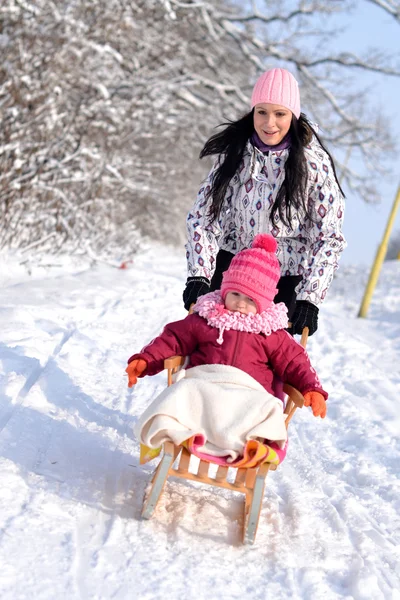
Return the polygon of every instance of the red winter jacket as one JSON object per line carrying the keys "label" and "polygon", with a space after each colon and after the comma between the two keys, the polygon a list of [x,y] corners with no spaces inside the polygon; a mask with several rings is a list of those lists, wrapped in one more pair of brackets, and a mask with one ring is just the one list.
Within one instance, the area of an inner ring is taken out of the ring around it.
{"label": "red winter jacket", "polygon": [[190,356],[190,362],[187,368],[208,364],[217,364],[228,365],[241,369],[253,377],[269,392],[273,394],[274,373],[284,382],[291,384],[303,394],[309,391],[318,391],[327,399],[328,395],[323,389],[304,349],[292,336],[282,329],[267,336],[262,333],[252,333],[234,330],[225,330],[223,334],[224,340],[222,344],[218,343],[219,330],[207,324],[206,320],[197,314],[191,314],[184,319],[166,325],[163,332],[139,352],[129,358],[128,363],[135,359],[144,359],[147,363],[147,368],[141,376],[157,374],[164,369],[163,360],[174,355]]}

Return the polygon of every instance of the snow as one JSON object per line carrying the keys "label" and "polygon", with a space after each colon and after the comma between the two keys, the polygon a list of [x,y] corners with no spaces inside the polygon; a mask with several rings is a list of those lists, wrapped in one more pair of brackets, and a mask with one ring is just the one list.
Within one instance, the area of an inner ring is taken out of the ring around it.
{"label": "snow", "polygon": [[154,463],[139,466],[139,446],[132,433],[133,424],[154,396],[166,386],[165,373],[141,380],[136,387],[128,391],[124,369],[127,358],[160,332],[165,323],[184,317],[181,296],[185,275],[185,253],[154,245],[136,256],[129,269],[64,260],[53,266],[20,266],[17,255],[3,254],[0,259],[1,306],[0,311],[0,596],[2,600],[43,599],[151,599],[194,597],[198,600],[283,598],[311,600],[400,600],[400,488],[399,484],[400,300],[400,262],[385,262],[366,320],[356,318],[369,273],[357,266],[340,269],[320,314],[320,328],[308,342],[308,352],[329,395],[327,419],[316,419],[306,407],[296,413],[289,428],[290,445],[287,457],[278,470],[269,474],[255,546],[242,546],[240,539],[242,496],[180,480],[169,481],[152,520],[140,520],[142,500]]}

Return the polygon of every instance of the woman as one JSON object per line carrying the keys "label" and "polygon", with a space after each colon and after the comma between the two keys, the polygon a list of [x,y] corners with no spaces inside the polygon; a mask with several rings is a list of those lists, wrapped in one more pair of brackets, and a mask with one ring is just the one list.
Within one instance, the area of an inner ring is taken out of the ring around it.
{"label": "woman", "polygon": [[276,68],[263,73],[255,84],[251,100],[251,112],[239,120],[228,124],[224,130],[214,135],[206,143],[199,156],[217,155],[217,159],[198,195],[196,203],[187,218],[188,241],[186,245],[188,266],[188,277],[183,295],[185,308],[189,309],[199,296],[220,288],[223,273],[236,253],[251,246],[252,240],[257,233],[269,232],[276,238],[281,274],[275,302],[284,302],[287,306],[293,334],[300,333],[307,326],[311,336],[317,329],[319,308],[332,281],[340,255],[346,244],[342,232],[344,205],[344,195],[337,179],[333,160],[314,129],[300,109],[300,97],[297,81],[287,70]]}

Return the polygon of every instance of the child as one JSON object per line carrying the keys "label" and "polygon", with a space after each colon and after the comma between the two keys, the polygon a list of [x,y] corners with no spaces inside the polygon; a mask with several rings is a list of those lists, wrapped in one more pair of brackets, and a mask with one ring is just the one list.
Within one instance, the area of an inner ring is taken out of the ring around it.
{"label": "child", "polygon": [[[224,272],[221,290],[199,297],[194,307],[194,312],[182,320],[166,325],[162,333],[140,352],[130,357],[126,371],[129,378],[129,388],[137,383],[137,377],[157,374],[164,369],[164,359],[176,355],[189,356],[189,363],[179,381],[160,395],[141,418],[136,430],[142,442],[152,447],[165,441],[166,430],[176,444],[198,434],[208,439],[208,449],[215,456],[229,455],[234,461],[244,448],[239,446],[251,438],[263,438],[285,444],[286,437],[282,428],[284,421],[281,401],[274,397],[274,376],[296,387],[305,397],[305,406],[311,406],[314,416],[325,417],[327,393],[323,389],[304,349],[285,329],[288,325],[287,308],[283,303],[273,304],[281,271],[276,253],[276,240],[270,234],[260,234],[255,237],[252,247],[241,251],[233,258],[228,270]],[[243,431],[228,431],[234,420],[242,426]],[[169,419],[168,424],[154,421],[155,417]],[[281,423],[278,422],[276,408],[280,405]],[[208,385],[212,382],[221,386],[217,391]],[[218,439],[222,429],[226,435],[224,440]],[[212,439],[205,427],[214,430]],[[230,424],[220,422],[222,417],[227,418]],[[192,410],[200,420],[196,423]],[[266,398],[273,402],[266,407]],[[185,417],[180,413],[186,409]]]}

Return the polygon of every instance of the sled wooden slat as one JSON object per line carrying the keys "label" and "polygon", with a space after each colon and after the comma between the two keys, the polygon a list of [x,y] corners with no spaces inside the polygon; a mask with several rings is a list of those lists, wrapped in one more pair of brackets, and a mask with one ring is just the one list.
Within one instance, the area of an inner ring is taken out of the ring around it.
{"label": "sled wooden slat", "polygon": [[152,515],[160,497],[172,466],[175,460],[179,450],[172,442],[166,442],[164,445],[164,455],[157,468],[154,474],[151,488],[145,500],[141,514],[142,518],[149,519]]}
{"label": "sled wooden slat", "polygon": [[227,481],[219,481],[214,478],[203,476],[200,477],[196,474],[189,472],[185,474],[179,472],[172,469],[169,473],[169,476],[177,477],[198,482],[201,483],[223,488],[233,491],[237,491],[245,493],[247,489],[243,486],[237,486]]}
{"label": "sled wooden slat", "polygon": [[182,450],[179,463],[178,472],[183,474],[187,474],[189,470],[190,458],[190,454],[187,450],[186,448],[182,448]]}
{"label": "sled wooden slat", "polygon": [[264,493],[266,477],[270,468],[270,464],[266,463],[259,467],[258,471],[255,478],[254,485],[250,494],[246,495],[245,499],[244,514],[243,537],[243,544],[250,544],[254,543],[259,521]]}
{"label": "sled wooden slat", "polygon": [[300,343],[303,348],[306,348],[306,346],[309,334],[309,328],[305,326],[302,332]]}
{"label": "sled wooden slat", "polygon": [[[234,482],[230,483],[227,479],[230,467],[219,465],[214,477],[210,477],[210,462],[201,459],[196,472],[190,472],[191,453],[184,447],[175,445],[171,442],[165,442],[164,447],[164,454],[154,474],[150,490],[143,504],[142,517],[147,519],[151,517],[163,490],[166,481],[169,476],[195,481],[205,484],[226,489],[244,494],[243,531],[243,543],[250,544],[254,543],[260,516],[266,480],[269,471],[278,469],[276,465],[265,463],[256,468],[237,468]],[[287,397],[285,411],[287,428],[297,408],[301,408],[304,404],[304,398],[300,392],[288,384],[284,384],[283,390]],[[184,365],[185,357],[175,356],[165,360],[164,365],[168,372],[168,385],[172,385],[172,376]],[[305,349],[308,333],[305,328],[301,339],[301,343]],[[177,467],[173,467],[177,461]]]}
{"label": "sled wooden slat", "polygon": [[185,362],[185,358],[182,356],[177,355],[177,356],[170,357],[164,360],[164,368],[169,370],[170,369],[177,369],[183,366],[184,362]]}
{"label": "sled wooden slat", "polygon": [[296,389],[288,384],[284,384],[283,389],[284,393],[288,396],[288,398],[284,412],[287,415],[285,423],[286,425],[286,429],[288,429],[288,426],[297,408],[302,408],[304,404],[304,398],[302,394]]}
{"label": "sled wooden slat", "polygon": [[252,489],[254,486],[255,478],[257,473],[257,469],[255,468],[249,468],[251,469],[246,469],[246,476],[245,483],[246,487]]}
{"label": "sled wooden slat", "polygon": [[185,361],[185,357],[181,356],[176,356],[168,358],[164,362],[164,368],[167,369],[167,382],[169,387],[172,383],[172,376],[178,371],[180,367],[182,367]]}
{"label": "sled wooden slat", "polygon": [[208,477],[210,463],[209,463],[205,461],[201,460],[199,465],[198,472],[199,477]]}
{"label": "sled wooden slat", "polygon": [[220,465],[217,470],[216,477],[215,476],[216,481],[224,481],[226,478],[228,474],[229,468],[224,466]]}
{"label": "sled wooden slat", "polygon": [[242,468],[238,468],[237,471],[235,479],[235,485],[242,487],[245,483],[246,477],[246,473],[247,469]]}

